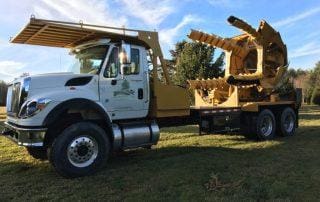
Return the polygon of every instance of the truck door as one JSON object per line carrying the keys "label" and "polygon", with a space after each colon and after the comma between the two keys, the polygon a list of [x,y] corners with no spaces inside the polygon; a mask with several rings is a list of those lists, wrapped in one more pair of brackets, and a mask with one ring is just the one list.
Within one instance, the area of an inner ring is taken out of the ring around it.
{"label": "truck door", "polygon": [[148,85],[149,78],[147,66],[146,52],[145,48],[137,46],[131,46],[131,63],[124,75],[120,75],[119,47],[115,46],[111,46],[107,59],[105,67],[100,74],[99,89],[101,101],[111,116],[113,120],[145,117],[148,113],[149,101],[149,83]]}

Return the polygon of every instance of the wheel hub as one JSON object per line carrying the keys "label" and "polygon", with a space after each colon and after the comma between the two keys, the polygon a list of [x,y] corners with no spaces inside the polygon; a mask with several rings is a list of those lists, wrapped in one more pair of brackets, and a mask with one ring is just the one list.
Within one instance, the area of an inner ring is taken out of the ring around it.
{"label": "wheel hub", "polygon": [[91,137],[87,136],[82,136],[74,139],[69,145],[67,151],[68,160],[69,160],[71,164],[77,167],[86,167],[92,164],[96,158],[98,154],[98,145],[96,141]]}
{"label": "wheel hub", "polygon": [[262,120],[260,127],[260,130],[262,135],[267,137],[268,136],[272,133],[273,127],[273,125],[271,117],[267,116],[265,116]]}
{"label": "wheel hub", "polygon": [[81,145],[78,149],[77,151],[79,156],[84,156],[88,154],[90,150],[89,150],[87,146]]}
{"label": "wheel hub", "polygon": [[294,126],[294,120],[293,118],[290,114],[286,116],[285,118],[284,125],[284,129],[287,130],[285,131],[289,133],[293,130]]}

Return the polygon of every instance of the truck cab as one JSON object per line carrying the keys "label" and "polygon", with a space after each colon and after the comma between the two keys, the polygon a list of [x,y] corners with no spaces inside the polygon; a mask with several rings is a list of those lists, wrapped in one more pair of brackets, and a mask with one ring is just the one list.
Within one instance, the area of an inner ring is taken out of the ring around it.
{"label": "truck cab", "polygon": [[75,55],[76,61],[74,67],[75,72],[90,74],[96,76],[99,101],[101,103],[113,120],[129,119],[136,118],[142,118],[147,117],[149,105],[149,73],[147,57],[147,51],[145,47],[132,44],[126,44],[122,40],[122,44],[112,43],[104,44],[99,41],[103,41],[105,39],[102,39],[94,43],[90,42],[90,46],[82,49],[78,47],[71,51]]}

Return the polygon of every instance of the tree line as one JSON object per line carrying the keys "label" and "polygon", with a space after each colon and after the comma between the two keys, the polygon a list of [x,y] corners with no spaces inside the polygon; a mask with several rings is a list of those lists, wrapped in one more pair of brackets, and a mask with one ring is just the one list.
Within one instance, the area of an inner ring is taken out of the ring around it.
{"label": "tree line", "polygon": [[311,103],[315,104],[320,105],[320,61],[318,62],[317,62],[314,68],[307,72],[307,74],[304,81],[306,86],[305,91],[306,99],[307,103]]}
{"label": "tree line", "polygon": [[4,81],[0,81],[0,106],[5,106],[6,104],[7,87],[7,85]]}
{"label": "tree line", "polygon": [[[173,50],[170,51],[172,59],[168,61],[169,67],[169,72],[175,84],[186,87],[187,83],[187,80],[191,79],[204,78],[204,79],[211,78],[223,77],[224,73],[224,68],[223,70],[225,54],[222,52],[216,58],[215,53],[216,48],[195,42],[188,42],[184,40],[183,41],[177,42]],[[315,67],[310,70],[294,69],[289,69],[276,90],[280,93],[287,93],[297,88],[303,88],[303,98],[305,103],[320,105],[320,61],[316,63]],[[4,106],[6,103],[7,85],[4,81],[0,81],[0,106]]]}

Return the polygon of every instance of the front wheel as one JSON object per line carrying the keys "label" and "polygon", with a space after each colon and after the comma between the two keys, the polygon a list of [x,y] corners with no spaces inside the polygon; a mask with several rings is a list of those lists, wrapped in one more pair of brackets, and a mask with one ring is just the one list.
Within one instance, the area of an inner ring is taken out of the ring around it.
{"label": "front wheel", "polygon": [[108,158],[110,151],[110,143],[108,138],[104,130],[97,125],[89,122],[80,122],[72,125],[65,129],[54,141],[51,148],[49,150],[49,155],[50,161],[58,173],[63,176],[71,178],[89,175],[94,173],[100,168],[104,166]]}

